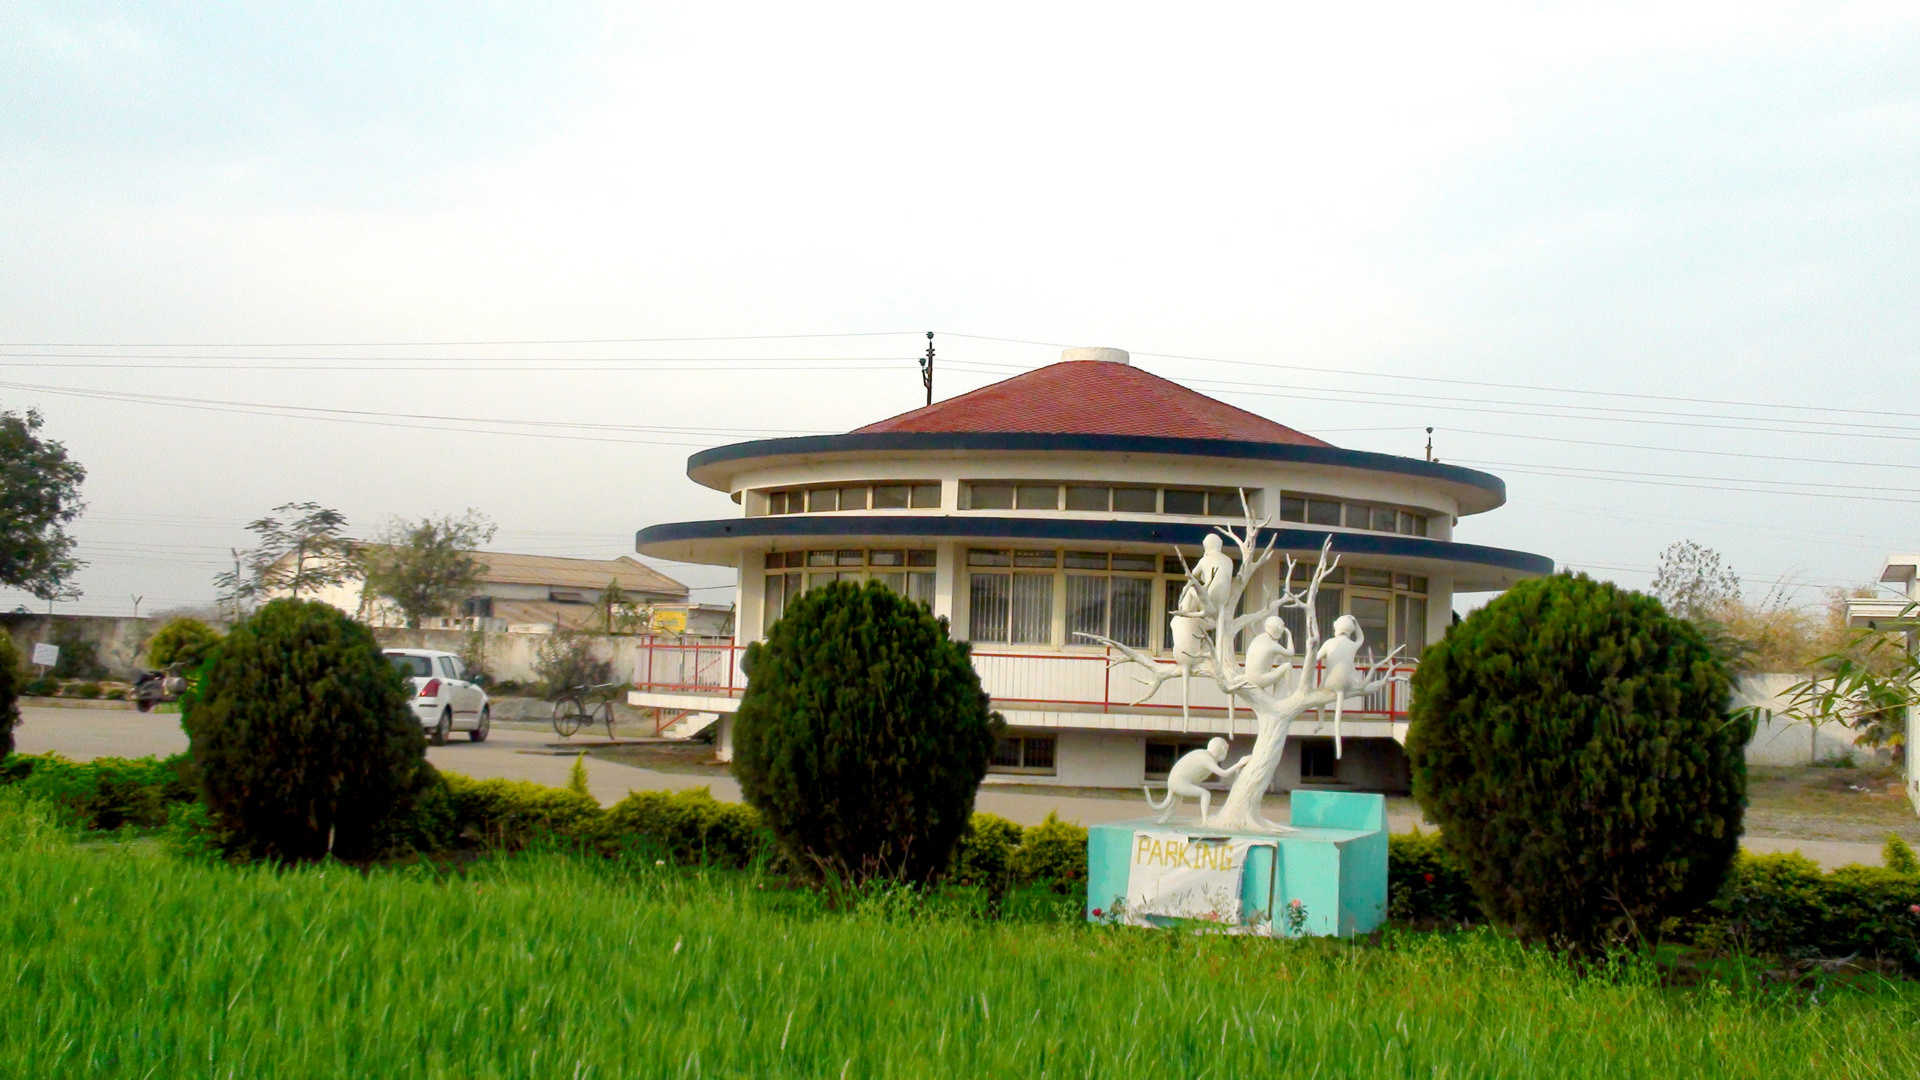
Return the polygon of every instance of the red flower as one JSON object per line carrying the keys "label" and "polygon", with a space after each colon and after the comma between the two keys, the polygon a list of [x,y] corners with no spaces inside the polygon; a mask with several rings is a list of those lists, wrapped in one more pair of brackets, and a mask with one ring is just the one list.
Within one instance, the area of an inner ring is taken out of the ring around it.
{"label": "red flower", "polygon": [[1103,913],[1101,908],[1095,908],[1091,910],[1094,917],[1101,917]]}
{"label": "red flower", "polygon": [[1431,883],[1435,880],[1434,873],[1428,872],[1423,875],[1425,883]]}

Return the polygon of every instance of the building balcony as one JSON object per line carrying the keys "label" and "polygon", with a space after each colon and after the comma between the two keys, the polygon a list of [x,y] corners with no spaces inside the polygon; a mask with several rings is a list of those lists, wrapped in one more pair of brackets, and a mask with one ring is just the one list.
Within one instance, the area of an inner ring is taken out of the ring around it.
{"label": "building balcony", "polygon": [[[1141,701],[1146,687],[1136,679],[1143,674],[1131,664],[1112,665],[1119,655],[1101,651],[1060,652],[1020,651],[992,645],[976,647],[972,658],[993,706],[1015,727],[1178,733],[1188,731],[1251,735],[1253,716],[1242,704],[1229,713],[1227,697],[1210,676],[1195,676],[1187,686],[1189,723],[1183,720],[1181,679],[1175,676]],[[746,647],[730,643],[693,643],[658,641],[645,646],[636,658],[629,703],[638,707],[722,713],[735,712],[748,681],[740,666]],[[1404,737],[1413,662],[1394,667],[1395,681],[1359,700],[1350,700],[1343,712],[1350,736]]]}

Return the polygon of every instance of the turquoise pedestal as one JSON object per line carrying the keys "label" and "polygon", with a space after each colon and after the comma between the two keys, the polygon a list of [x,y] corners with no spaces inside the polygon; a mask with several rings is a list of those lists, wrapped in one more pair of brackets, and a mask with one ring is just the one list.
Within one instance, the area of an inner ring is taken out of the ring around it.
{"label": "turquoise pedestal", "polygon": [[1387,840],[1384,795],[1296,790],[1290,797],[1290,833],[1274,834],[1215,830],[1177,821],[1162,825],[1149,818],[1091,826],[1088,841],[1088,918],[1112,917],[1118,899],[1127,921],[1168,926],[1183,921],[1125,908],[1136,856],[1156,843],[1215,844],[1238,839],[1251,844],[1237,870],[1240,910],[1237,926],[1290,937],[1286,908],[1296,899],[1306,911],[1302,935],[1343,936],[1370,932],[1385,921],[1387,898]]}

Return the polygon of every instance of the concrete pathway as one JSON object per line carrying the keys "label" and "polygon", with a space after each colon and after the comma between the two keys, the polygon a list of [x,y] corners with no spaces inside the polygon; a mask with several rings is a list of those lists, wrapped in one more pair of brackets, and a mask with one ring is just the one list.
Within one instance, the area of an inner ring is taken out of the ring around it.
{"label": "concrete pathway", "polygon": [[[105,756],[166,756],[187,750],[187,741],[176,714],[143,714],[124,708],[23,706],[21,726],[14,731],[17,748],[22,753],[56,752],[79,761]],[[558,740],[550,729],[496,726],[487,742],[475,745],[458,732],[446,746],[428,748],[428,759],[438,768],[477,778],[509,778],[563,787],[578,751],[605,740],[580,735],[569,741]],[[1051,811],[1065,820],[1087,825],[1143,817],[1147,812],[1138,796],[1036,792],[1030,785],[1014,789],[990,782],[981,788],[975,807],[1025,825],[1038,824]],[[717,800],[741,801],[738,783],[729,775],[656,771],[589,757],[587,764],[590,792],[604,804],[612,804],[634,790],[682,790],[707,787]],[[1743,848],[1757,852],[1799,851],[1827,868],[1853,863],[1880,865],[1880,845],[1751,835],[1743,838]],[[1398,833],[1419,824],[1419,814],[1402,800],[1390,802],[1389,828]],[[1285,817],[1284,797],[1269,799],[1269,817]]]}

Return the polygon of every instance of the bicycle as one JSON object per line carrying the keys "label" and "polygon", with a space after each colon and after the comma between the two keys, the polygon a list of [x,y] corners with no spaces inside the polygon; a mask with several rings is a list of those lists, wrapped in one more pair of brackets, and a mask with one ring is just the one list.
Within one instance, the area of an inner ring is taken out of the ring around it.
{"label": "bicycle", "polygon": [[604,696],[597,704],[589,704],[589,698],[598,697],[622,684],[608,683],[570,687],[555,701],[552,719],[554,729],[561,738],[569,738],[584,726],[605,724],[609,741],[615,740],[615,720],[611,695]]}

